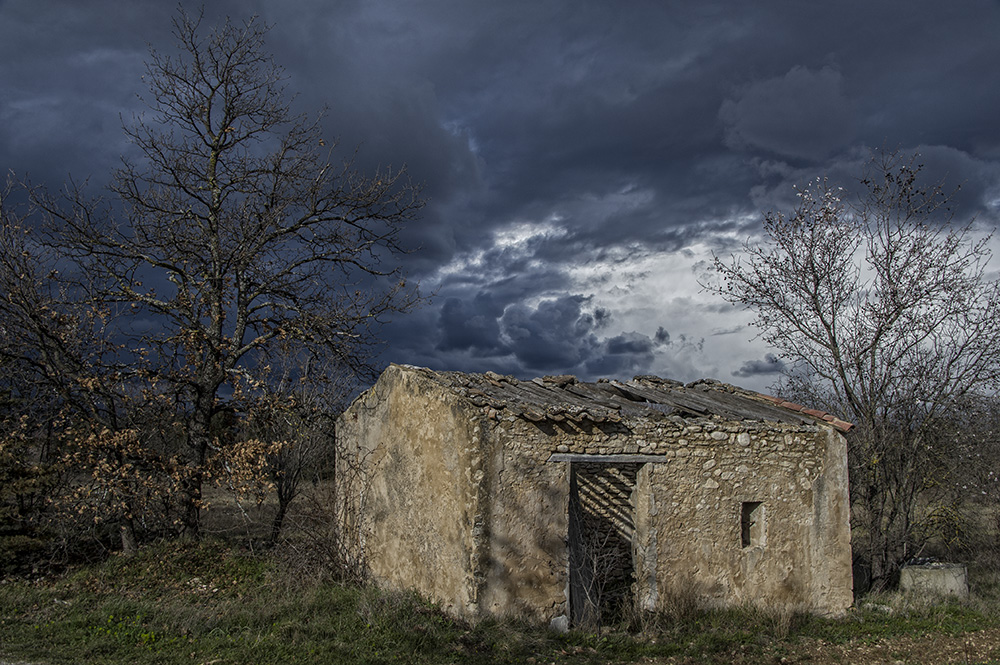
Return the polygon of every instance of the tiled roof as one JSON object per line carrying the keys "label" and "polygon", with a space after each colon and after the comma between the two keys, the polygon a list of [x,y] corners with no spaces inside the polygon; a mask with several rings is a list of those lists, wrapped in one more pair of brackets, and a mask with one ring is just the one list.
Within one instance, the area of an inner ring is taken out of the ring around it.
{"label": "tiled roof", "polygon": [[758,393],[753,393],[758,397],[778,405],[779,407],[805,414],[829,423],[841,431],[846,432],[853,428],[853,424],[849,422],[842,420],[826,412],[805,407],[783,399],[779,397]]}
{"label": "tiled roof", "polygon": [[826,423],[843,432],[850,430],[852,425],[827,413],[807,408],[776,398],[708,379],[686,384],[653,376],[637,376],[630,381],[599,380],[595,382],[582,382],[572,375],[548,376],[525,381],[491,372],[476,374],[456,372],[437,372],[424,368],[402,366],[412,371],[417,371],[462,395],[478,406],[507,411],[529,420],[616,422],[628,416],[677,419],[716,416],[729,420],[755,420],[797,424]]}

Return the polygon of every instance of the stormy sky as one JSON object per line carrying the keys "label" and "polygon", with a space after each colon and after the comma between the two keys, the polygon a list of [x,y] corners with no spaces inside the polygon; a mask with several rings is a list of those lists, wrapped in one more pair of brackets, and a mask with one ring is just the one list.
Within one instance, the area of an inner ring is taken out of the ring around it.
{"label": "stormy sky", "polygon": [[[530,376],[573,373],[588,379],[651,373],[687,381],[706,376],[759,389],[773,382],[784,363],[747,325],[752,317],[700,289],[713,252],[726,257],[759,232],[763,211],[790,207],[796,186],[823,175],[850,189],[873,147],[918,151],[929,175],[961,187],[956,213],[990,228],[1000,219],[1000,9],[997,0],[817,3],[770,0],[760,2],[380,0],[245,0],[206,3],[206,22],[259,15],[272,27],[267,46],[285,69],[296,108],[312,114],[326,107],[325,131],[349,150],[360,144],[360,166],[405,165],[429,201],[420,219],[406,231],[405,269],[431,301],[386,327],[383,361]],[[160,0],[0,0],[0,167],[57,189],[69,177],[100,190],[121,156],[131,153],[120,126],[142,110],[143,66],[150,46],[168,53],[174,4]]]}

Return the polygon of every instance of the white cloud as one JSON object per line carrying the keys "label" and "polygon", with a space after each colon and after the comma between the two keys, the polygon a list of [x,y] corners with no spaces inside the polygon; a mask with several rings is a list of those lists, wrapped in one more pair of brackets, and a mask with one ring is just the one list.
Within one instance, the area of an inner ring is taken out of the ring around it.
{"label": "white cloud", "polygon": [[[492,232],[483,249],[457,255],[434,276],[442,298],[458,297],[469,304],[471,296],[481,292],[499,300],[505,313],[515,308],[525,316],[540,316],[540,307],[549,308],[567,298],[577,298],[585,317],[587,312],[603,318],[600,327],[589,331],[600,336],[580,347],[590,353],[609,352],[609,343],[626,339],[646,338],[651,351],[635,358],[649,366],[634,369],[684,381],[710,377],[762,390],[777,377],[761,374],[734,377],[734,372],[772,352],[747,326],[753,315],[730,306],[701,285],[710,278],[713,251],[727,252],[747,238],[736,238],[735,231],[702,233],[701,240],[674,251],[657,250],[638,243],[600,248],[575,261],[549,265],[541,258],[547,248],[570,237],[566,218],[553,214],[538,223],[520,219]],[[593,371],[630,371],[635,365],[592,356],[580,366],[564,370],[584,372],[584,364]],[[620,206],[627,200],[641,200],[647,195],[642,190],[628,188],[613,195]],[[549,287],[533,280],[540,274],[558,276]],[[718,221],[702,220],[697,226],[718,227]],[[501,339],[501,345],[513,350],[516,341]],[[511,270],[518,263],[525,272],[518,274]],[[518,288],[511,289],[511,283],[522,280]],[[728,228],[741,228],[745,220]],[[566,339],[567,346],[580,341]]]}

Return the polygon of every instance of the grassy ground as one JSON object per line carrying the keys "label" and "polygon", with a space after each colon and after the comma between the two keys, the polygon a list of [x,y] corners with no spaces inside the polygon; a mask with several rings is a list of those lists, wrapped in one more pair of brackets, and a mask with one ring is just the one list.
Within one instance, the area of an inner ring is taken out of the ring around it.
{"label": "grassy ground", "polygon": [[[945,662],[943,653],[932,648],[952,643],[960,662],[984,662],[1000,657],[1000,617],[990,602],[936,603],[893,595],[870,598],[847,618],[839,620],[748,610],[701,612],[680,602],[675,611],[595,635],[575,632],[561,636],[539,628],[508,622],[483,622],[473,627],[451,619],[418,598],[315,581],[303,568],[274,556],[255,555],[217,543],[179,545],[172,543],[145,549],[133,558],[113,557],[107,562],[43,580],[6,580],[0,583],[0,657],[43,663],[199,663],[215,665],[234,663],[493,663],[884,662],[878,645],[885,644],[888,662]],[[976,638],[983,646],[973,654],[967,645]],[[875,660],[856,657],[867,649]]]}

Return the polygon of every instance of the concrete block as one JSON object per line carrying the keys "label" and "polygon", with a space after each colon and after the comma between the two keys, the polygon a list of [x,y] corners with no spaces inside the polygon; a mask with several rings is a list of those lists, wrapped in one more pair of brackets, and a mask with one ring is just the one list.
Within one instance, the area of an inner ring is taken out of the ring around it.
{"label": "concrete block", "polygon": [[967,565],[963,564],[951,563],[932,563],[928,564],[905,566],[901,568],[900,587],[901,591],[924,594],[951,595],[963,598],[968,597]]}
{"label": "concrete block", "polygon": [[549,626],[550,630],[559,633],[564,633],[568,632],[570,625],[569,618],[565,615],[560,615],[551,619]]}

